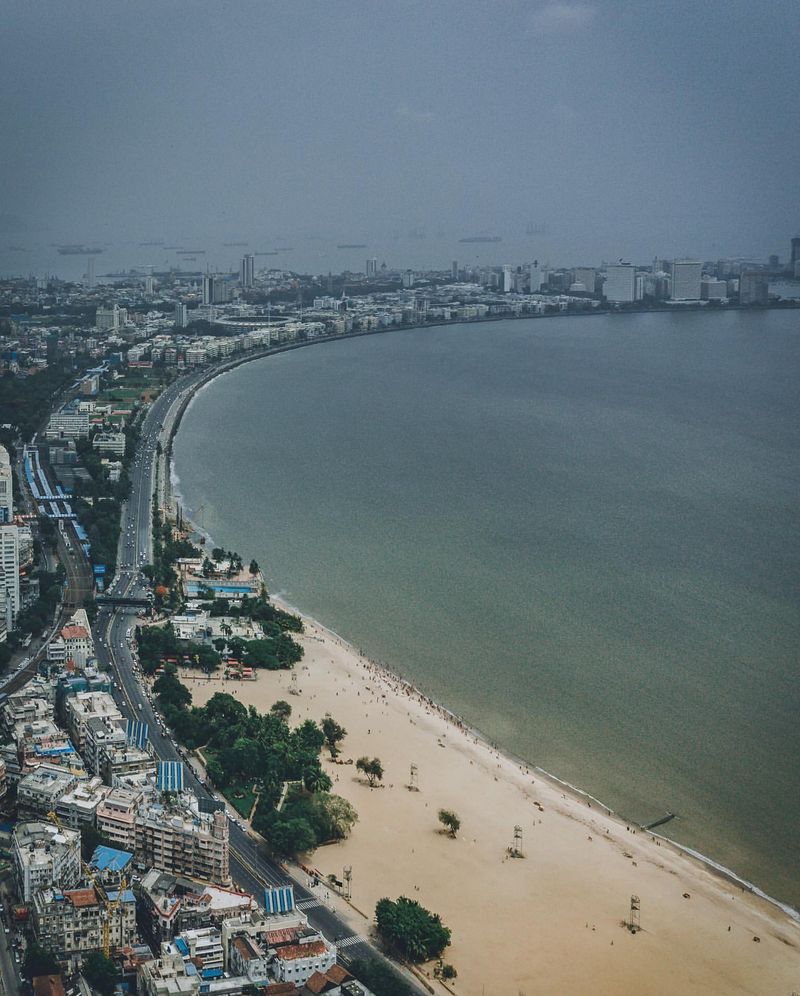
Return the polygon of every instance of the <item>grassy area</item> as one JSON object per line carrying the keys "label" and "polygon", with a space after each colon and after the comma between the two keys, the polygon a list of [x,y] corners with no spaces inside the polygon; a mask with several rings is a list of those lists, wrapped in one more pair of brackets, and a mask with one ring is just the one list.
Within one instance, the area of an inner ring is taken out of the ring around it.
{"label": "grassy area", "polygon": [[[251,786],[232,784],[221,790],[226,799],[243,818],[248,819],[256,799],[256,794]],[[215,752],[207,747],[203,747],[196,752],[205,766],[207,762],[213,759]]]}
{"label": "grassy area", "polygon": [[256,797],[252,788],[234,787],[229,787],[225,792],[225,797],[243,818],[248,819],[252,810]]}

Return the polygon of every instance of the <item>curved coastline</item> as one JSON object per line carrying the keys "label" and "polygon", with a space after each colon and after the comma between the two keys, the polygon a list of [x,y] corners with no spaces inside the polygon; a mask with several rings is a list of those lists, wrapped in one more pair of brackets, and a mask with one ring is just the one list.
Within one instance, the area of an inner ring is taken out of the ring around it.
{"label": "curved coastline", "polygon": [[[273,600],[325,633],[342,647],[365,659],[387,685],[393,688],[400,686],[406,693],[417,697],[442,717],[489,750],[522,770],[535,773],[561,791],[566,791],[575,801],[597,806],[618,823],[638,823],[629,820],[586,791],[491,741],[481,730],[469,724],[383,663],[367,658],[342,635],[279,596],[273,595]],[[466,321],[445,321],[421,325],[369,330],[290,343],[241,355],[210,368],[176,400],[165,419],[172,419],[162,459],[163,479],[167,489],[167,503],[179,479],[175,471],[172,448],[174,438],[194,398],[216,378],[245,363],[314,345],[394,332],[413,331],[430,328],[508,320],[533,321],[543,318],[565,317],[557,313],[543,316],[494,316]],[[800,927],[800,910],[766,893],[755,883],[741,877],[736,872],[706,855],[663,834],[647,830],[649,836],[662,842],[701,866],[718,878],[756,896],[784,914],[796,925]],[[598,310],[572,313],[571,317],[617,314],[612,312]],[[643,309],[618,313],[622,315],[648,313],[654,310],[667,311],[671,309]],[[192,523],[195,530],[213,544],[213,536]],[[714,313],[743,309],[727,308]]]}

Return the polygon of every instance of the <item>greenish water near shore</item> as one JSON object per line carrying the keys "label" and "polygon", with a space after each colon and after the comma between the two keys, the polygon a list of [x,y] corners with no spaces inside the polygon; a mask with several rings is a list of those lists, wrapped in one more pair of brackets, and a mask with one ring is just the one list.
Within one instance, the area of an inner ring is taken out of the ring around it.
{"label": "greenish water near shore", "polygon": [[202,524],[218,543],[260,560],[270,587],[427,691],[498,743],[584,789],[632,819],[649,823],[669,809],[680,816],[666,828],[671,836],[719,861],[787,903],[800,904],[796,830],[800,816],[798,540],[800,322],[793,313],[698,312],[494,323],[431,329],[325,344],[244,365],[207,386],[194,400],[175,440],[175,469],[189,514],[203,505]]}

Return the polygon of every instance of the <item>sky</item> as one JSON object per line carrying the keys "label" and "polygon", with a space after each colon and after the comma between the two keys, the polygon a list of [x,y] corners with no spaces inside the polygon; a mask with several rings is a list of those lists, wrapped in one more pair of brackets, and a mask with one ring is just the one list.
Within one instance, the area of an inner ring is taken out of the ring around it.
{"label": "sky", "polygon": [[800,34],[800,4],[795,0],[537,2],[533,0],[395,0],[225,0],[5,0],[0,56],[0,240],[248,239],[386,240],[415,229],[457,237],[481,233],[517,236],[530,224],[543,231],[550,250],[577,264],[619,257],[757,255],[776,252],[786,259],[789,237],[800,234],[800,95],[797,44]]}

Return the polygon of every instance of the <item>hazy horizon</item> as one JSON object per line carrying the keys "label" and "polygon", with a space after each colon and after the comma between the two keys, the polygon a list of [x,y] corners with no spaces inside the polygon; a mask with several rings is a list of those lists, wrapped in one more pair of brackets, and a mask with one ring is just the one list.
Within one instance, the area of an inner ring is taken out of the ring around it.
{"label": "hazy horizon", "polygon": [[417,230],[440,242],[484,232],[516,240],[535,227],[531,253],[567,264],[671,256],[787,256],[789,238],[800,233],[796,167],[800,114],[796,93],[796,40],[800,33],[800,8],[796,3],[618,4],[603,2],[398,3],[391,5],[173,2],[25,4],[14,1],[5,10],[4,36],[0,230],[1,248],[63,241],[113,243],[159,240],[179,244],[245,240],[267,249],[287,239],[387,243]]}

